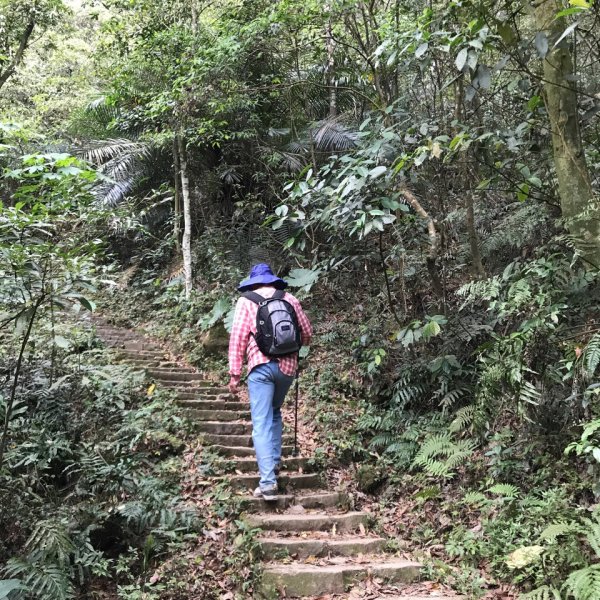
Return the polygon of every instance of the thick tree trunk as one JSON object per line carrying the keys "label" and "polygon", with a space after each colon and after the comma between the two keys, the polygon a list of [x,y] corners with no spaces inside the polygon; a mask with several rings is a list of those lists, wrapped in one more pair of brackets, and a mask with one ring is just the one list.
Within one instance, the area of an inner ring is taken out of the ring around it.
{"label": "thick tree trunk", "polygon": [[189,299],[192,288],[192,270],[191,247],[191,206],[189,182],[187,167],[187,159],[185,145],[183,140],[179,135],[178,140],[178,146],[181,176],[181,188],[183,203],[183,209],[184,227],[182,243],[182,248],[183,264],[185,284],[185,296]]}
{"label": "thick tree trunk", "polygon": [[181,248],[181,170],[178,145],[178,139],[175,135],[173,142],[173,156],[174,178],[174,187],[175,191],[174,198],[174,219],[173,234],[175,242],[176,250],[178,253]]}
{"label": "thick tree trunk", "polygon": [[566,221],[569,231],[581,241],[580,248],[585,259],[595,267],[600,267],[600,247],[599,228],[600,210],[594,198],[588,169],[580,135],[577,92],[574,80],[574,62],[569,48],[568,35],[556,46],[556,42],[566,29],[567,24],[564,18],[556,18],[556,13],[564,7],[556,0],[540,0],[534,4],[537,29],[546,34],[550,49],[543,62],[544,88],[545,102],[552,132],[553,153],[562,213]]}

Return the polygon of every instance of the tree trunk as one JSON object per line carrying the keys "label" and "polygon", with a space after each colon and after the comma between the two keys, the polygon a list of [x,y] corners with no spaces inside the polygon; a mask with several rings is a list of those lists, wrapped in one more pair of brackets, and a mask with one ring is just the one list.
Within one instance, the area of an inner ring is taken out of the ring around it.
{"label": "tree trunk", "polygon": [[14,375],[10,390],[10,394],[5,409],[5,415],[3,429],[0,438],[0,471],[4,461],[4,457],[8,439],[8,431],[13,409],[24,356],[38,311],[45,299],[45,294],[42,292],[40,296],[36,301],[31,310],[31,315],[21,344]]}
{"label": "tree trunk", "polygon": [[185,145],[182,137],[178,136],[178,146],[181,176],[181,188],[183,204],[184,229],[182,243],[182,248],[183,264],[185,284],[185,294],[187,300],[190,297],[192,288],[192,270],[191,247],[191,206],[188,174],[187,167],[187,159]]}
{"label": "tree trunk", "polygon": [[327,84],[329,91],[329,118],[334,119],[337,115],[337,92],[335,86],[334,68],[335,66],[335,41],[333,35],[332,18],[331,11],[332,9],[331,2],[328,2],[326,6],[326,10],[329,15],[325,33],[326,41],[327,63]]}
{"label": "tree trunk", "polygon": [[444,290],[437,262],[440,245],[439,235],[436,229],[434,220],[425,210],[419,202],[414,194],[408,190],[402,189],[400,191],[409,204],[420,217],[427,221],[427,226],[430,243],[430,248],[426,258],[426,266],[429,273],[433,290],[437,297],[441,299],[445,306]]}
{"label": "tree trunk", "polygon": [[483,278],[485,275],[485,270],[483,266],[479,244],[478,236],[475,228],[474,213],[474,197],[472,191],[467,191],[465,195],[466,223],[471,254],[473,274],[478,278]]}
{"label": "tree trunk", "polygon": [[534,4],[537,29],[546,34],[550,49],[543,62],[544,90],[545,102],[552,132],[553,153],[562,213],[570,232],[580,240],[579,245],[583,258],[595,267],[600,267],[600,248],[599,229],[600,209],[594,200],[591,182],[580,135],[577,92],[574,80],[574,62],[569,48],[568,35],[558,45],[554,45],[568,26],[564,17],[556,18],[557,12],[562,9],[562,4],[555,0],[540,0]]}
{"label": "tree trunk", "polygon": [[32,18],[27,25],[21,36],[20,43],[11,62],[4,71],[0,72],[0,89],[13,74],[22,61],[26,49],[35,27],[35,20]]}
{"label": "tree trunk", "polygon": [[173,155],[174,177],[174,187],[175,191],[174,198],[174,221],[173,234],[175,241],[176,250],[178,253],[181,249],[181,170],[178,145],[178,139],[175,135],[173,142]]}

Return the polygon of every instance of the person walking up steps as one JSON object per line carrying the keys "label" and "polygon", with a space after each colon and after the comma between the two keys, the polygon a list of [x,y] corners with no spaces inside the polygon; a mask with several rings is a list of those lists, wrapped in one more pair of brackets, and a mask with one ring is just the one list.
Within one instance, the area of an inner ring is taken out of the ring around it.
{"label": "person walking up steps", "polygon": [[237,303],[229,344],[229,390],[233,393],[238,393],[244,357],[247,356],[248,384],[253,431],[252,435],[260,478],[259,484],[253,495],[268,501],[276,500],[278,491],[277,478],[281,460],[282,442],[282,427],[281,406],[298,370],[298,351],[302,345],[309,345],[312,337],[312,327],[298,300],[291,294],[283,291],[288,284],[274,274],[268,264],[261,263],[252,267],[249,278],[240,283],[238,290],[243,293]]}

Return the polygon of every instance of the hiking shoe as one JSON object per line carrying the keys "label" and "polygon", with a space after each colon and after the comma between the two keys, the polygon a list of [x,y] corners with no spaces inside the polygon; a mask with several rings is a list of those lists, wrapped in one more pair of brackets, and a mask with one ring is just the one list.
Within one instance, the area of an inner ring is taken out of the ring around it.
{"label": "hiking shoe", "polygon": [[278,489],[276,484],[271,486],[261,488],[260,486],[255,489],[253,495],[254,497],[263,499],[266,501],[272,501],[277,500],[277,495]]}

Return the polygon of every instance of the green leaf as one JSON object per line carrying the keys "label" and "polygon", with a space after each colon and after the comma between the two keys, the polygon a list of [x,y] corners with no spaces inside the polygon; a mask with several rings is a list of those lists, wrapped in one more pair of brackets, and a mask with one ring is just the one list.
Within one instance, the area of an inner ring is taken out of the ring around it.
{"label": "green leaf", "polygon": [[422,333],[423,339],[428,340],[433,337],[437,336],[441,331],[441,327],[436,321],[432,320],[427,323],[423,328]]}
{"label": "green leaf", "polygon": [[286,280],[289,286],[299,288],[304,288],[307,292],[317,282],[321,273],[320,269],[315,270],[309,269],[297,268],[291,270]]}
{"label": "green leaf", "polygon": [[527,183],[523,183],[518,186],[517,197],[517,199],[521,202],[523,202],[528,198],[529,194],[530,187]]}
{"label": "green leaf", "polygon": [[58,347],[64,349],[68,349],[71,345],[69,340],[62,336],[58,335],[54,337],[54,344]]}
{"label": "green leaf", "polygon": [[461,49],[456,58],[455,63],[456,66],[459,71],[463,71],[464,68],[466,64],[468,56],[468,49],[466,48],[462,48],[464,49]]}
{"label": "green leaf", "polygon": [[94,302],[80,295],[77,299],[79,302],[83,307],[91,312],[95,312],[96,306]]}
{"label": "green leaf", "polygon": [[380,176],[387,171],[387,167],[385,166],[377,166],[369,171],[369,176],[373,179],[374,179]]}
{"label": "green leaf", "polygon": [[536,110],[535,109],[540,104],[541,100],[541,96],[535,95],[528,101],[527,106],[530,111]]}
{"label": "green leaf", "polygon": [[9,594],[13,591],[24,589],[19,579],[7,579],[5,580],[0,580],[0,600],[6,600],[9,598]]}
{"label": "green leaf", "polygon": [[426,42],[424,42],[417,48],[415,52],[415,56],[416,58],[420,58],[427,52],[429,44]]}

